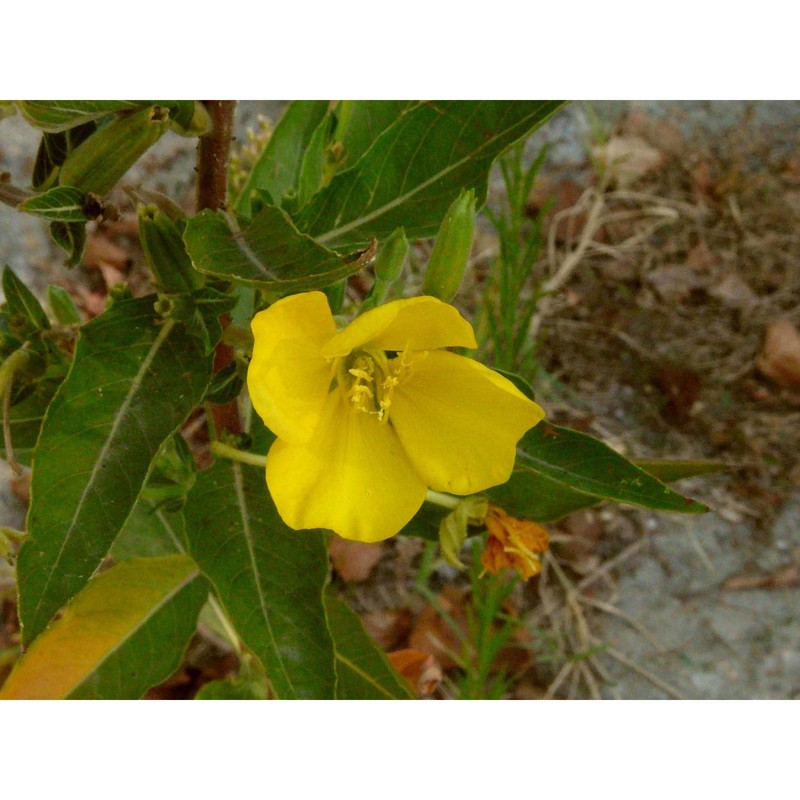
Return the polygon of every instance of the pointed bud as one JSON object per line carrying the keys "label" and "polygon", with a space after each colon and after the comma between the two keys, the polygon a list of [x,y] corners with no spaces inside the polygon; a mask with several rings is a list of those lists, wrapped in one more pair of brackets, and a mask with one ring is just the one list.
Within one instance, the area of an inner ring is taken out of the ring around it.
{"label": "pointed bud", "polygon": [[106,194],[128,170],[168,129],[170,122],[168,109],[158,106],[153,106],[117,117],[99,128],[68,155],[60,170],[59,185],[76,187],[86,192],[93,192],[100,195]]}
{"label": "pointed bud", "polygon": [[182,236],[183,220],[175,221],[153,203],[138,208],[140,241],[158,290],[163,293],[186,293],[204,285],[204,278],[194,267],[184,245]]}
{"label": "pointed bud", "polygon": [[361,313],[382,304],[385,300],[391,287],[399,278],[402,274],[409,251],[409,244],[403,228],[396,228],[389,237],[380,244],[374,263],[375,282],[361,306]]}
{"label": "pointed bud", "polygon": [[473,190],[462,192],[449,208],[440,227],[427,267],[422,288],[423,294],[433,296],[445,302],[450,302],[458,290],[467,266],[471,249],[474,230],[476,200]]}

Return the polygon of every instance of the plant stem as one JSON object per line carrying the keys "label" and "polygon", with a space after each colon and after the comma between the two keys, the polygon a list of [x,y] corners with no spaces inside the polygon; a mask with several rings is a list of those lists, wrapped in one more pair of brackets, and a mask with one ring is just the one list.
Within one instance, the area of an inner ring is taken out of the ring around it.
{"label": "plant stem", "polygon": [[434,491],[429,489],[425,501],[449,509],[454,509],[461,503],[464,498]]}
{"label": "plant stem", "polygon": [[197,211],[208,209],[217,210],[225,205],[227,193],[227,171],[230,143],[232,135],[235,101],[208,100],[204,102],[212,121],[212,127],[209,133],[199,138],[197,169]]}
{"label": "plant stem", "polygon": [[[207,209],[216,210],[224,208],[226,202],[228,177],[228,162],[233,126],[235,101],[217,100],[203,101],[212,120],[211,132],[199,138],[197,165],[197,212]],[[212,413],[215,433],[218,438],[225,432],[241,434],[242,427],[237,400],[223,405],[212,405]],[[218,371],[232,363],[234,356],[233,348],[221,341],[215,349],[214,372]],[[229,324],[230,316],[226,314],[219,317],[224,329]]]}
{"label": "plant stem", "polygon": [[266,456],[248,452],[238,449],[219,441],[211,441],[210,448],[214,455],[237,462],[265,468],[266,464]]}

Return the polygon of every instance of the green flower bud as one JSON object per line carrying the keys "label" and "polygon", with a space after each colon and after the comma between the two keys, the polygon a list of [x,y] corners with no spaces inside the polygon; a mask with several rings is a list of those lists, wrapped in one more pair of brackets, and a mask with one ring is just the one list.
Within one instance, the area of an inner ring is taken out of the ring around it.
{"label": "green flower bud", "polygon": [[402,275],[409,249],[409,244],[403,228],[398,228],[385,240],[379,246],[374,265],[375,281],[370,291],[361,306],[361,312],[382,304],[385,300],[391,287]]}
{"label": "green flower bud", "polygon": [[158,290],[165,293],[182,293],[189,292],[204,285],[204,277],[195,269],[185,248],[182,236],[183,221],[175,221],[153,203],[138,208],[140,241]]}
{"label": "green flower bud", "polygon": [[107,193],[127,171],[168,129],[170,122],[168,109],[158,106],[153,106],[115,118],[97,130],[68,155],[59,173],[59,183],[63,186],[71,186],[101,195]]}
{"label": "green flower bud", "polygon": [[427,267],[422,288],[423,294],[433,296],[445,302],[450,302],[458,290],[468,263],[473,238],[476,200],[473,190],[462,192],[449,208],[440,227]]}

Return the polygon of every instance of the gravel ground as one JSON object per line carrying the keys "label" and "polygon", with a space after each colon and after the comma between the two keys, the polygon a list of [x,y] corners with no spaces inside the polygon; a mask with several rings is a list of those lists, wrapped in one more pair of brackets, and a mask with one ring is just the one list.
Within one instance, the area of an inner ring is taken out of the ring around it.
{"label": "gravel ground", "polygon": [[[598,632],[606,644],[625,654],[639,668],[626,668],[609,658],[606,667],[615,681],[603,689],[607,697],[632,699],[677,696],[692,698],[800,698],[800,588],[732,592],[721,589],[724,580],[752,571],[767,573],[787,566],[800,543],[800,493],[787,502],[767,536],[743,522],[730,523],[714,512],[694,519],[647,514],[644,526],[648,536],[645,546],[620,569],[616,607],[638,623],[638,628],[620,617],[601,615]],[[598,121],[606,125],[633,104],[654,115],[666,115],[684,129],[713,138],[735,127],[747,126],[774,144],[774,157],[786,157],[786,129],[796,130],[800,121],[800,103],[592,103],[575,103],[563,111],[533,139],[532,153],[545,141],[550,142],[550,160],[567,170],[583,159],[585,143]],[[49,242],[44,223],[0,205],[0,265],[8,264],[39,292],[62,271],[62,257]],[[148,186],[175,194],[190,191],[194,153],[193,142],[168,133],[131,173],[131,180],[146,178]],[[0,120],[0,172],[9,171],[14,181],[23,185],[35,155],[36,137],[20,117]],[[0,463],[0,524],[22,527],[24,511],[20,502],[9,493],[8,468]],[[239,137],[261,112],[276,120],[280,103],[243,102],[237,119]]]}

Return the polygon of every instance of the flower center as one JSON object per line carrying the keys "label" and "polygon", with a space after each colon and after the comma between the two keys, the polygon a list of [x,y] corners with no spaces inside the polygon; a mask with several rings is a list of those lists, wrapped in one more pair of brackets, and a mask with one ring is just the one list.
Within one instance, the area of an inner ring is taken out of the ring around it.
{"label": "flower center", "polygon": [[405,351],[394,357],[389,357],[386,352],[379,350],[357,350],[339,360],[336,370],[338,387],[343,392],[353,410],[374,415],[382,422],[387,422],[394,388],[406,377],[413,360],[422,353],[412,355]]}

